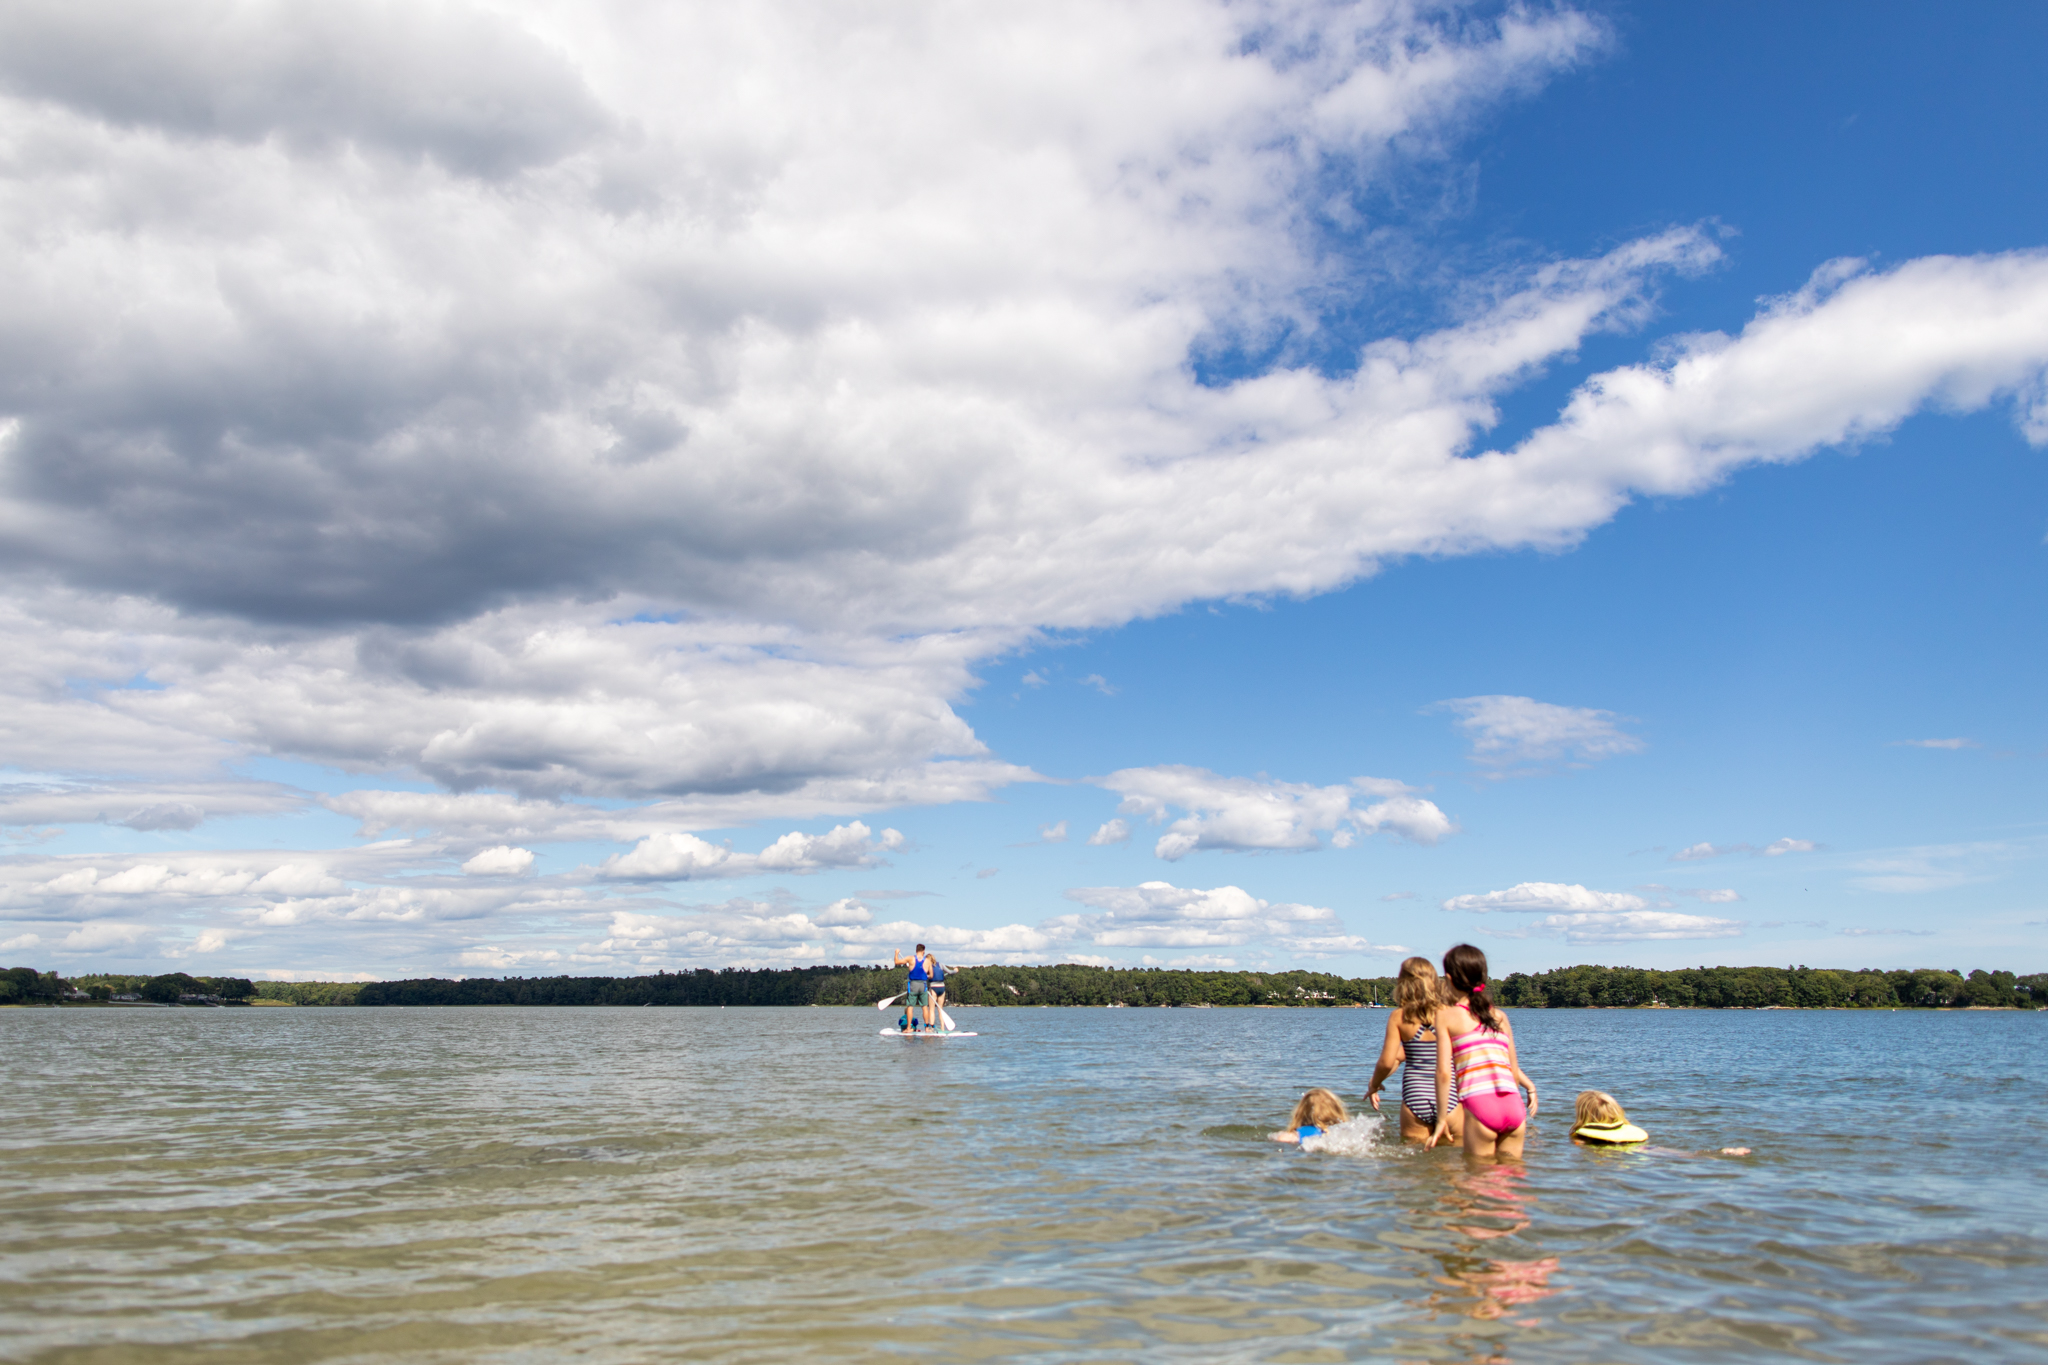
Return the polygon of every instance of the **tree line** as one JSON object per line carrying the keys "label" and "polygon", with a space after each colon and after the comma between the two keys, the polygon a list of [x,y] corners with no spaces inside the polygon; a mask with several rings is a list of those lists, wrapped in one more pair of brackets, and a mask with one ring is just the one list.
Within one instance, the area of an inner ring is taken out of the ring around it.
{"label": "tree line", "polygon": [[1705,967],[1663,971],[1586,965],[1559,969],[1533,975],[1513,973],[1497,984],[1500,1002],[1511,1007],[1620,1007],[1654,1005],[1719,1008],[1803,1007],[1810,1008],[1871,1008],[2040,1007],[2048,1004],[2048,974],[2017,975],[2011,971],[1891,970],[1841,970],[1794,967]]}
{"label": "tree line", "polygon": [[[632,977],[418,979],[386,982],[252,982],[231,977],[85,975],[68,980],[24,966],[0,972],[0,1004],[57,1004],[72,987],[102,1001],[122,994],[170,1004],[189,997],[244,1003],[257,999],[309,1006],[574,1005],[745,1006],[865,1005],[903,990],[904,969],[876,966],[814,966],[783,969],[699,969]],[[1499,1002],[1510,1007],[1899,1008],[2048,1007],[2048,974],[2018,975],[2009,971],[1843,970],[1796,967],[1701,967],[1667,971],[1585,965],[1532,974],[1513,973],[1494,984]],[[1258,972],[1125,968],[1057,964],[1020,967],[984,966],[948,970],[949,1002],[968,1006],[1252,1006],[1329,1007],[1392,1003],[1392,977],[1350,978],[1308,971]]]}
{"label": "tree line", "polygon": [[[1949,1008],[1975,1006],[2034,1008],[2048,1004],[2048,974],[1920,969],[1892,971],[1762,967],[1704,967],[1667,971],[1579,965],[1537,974],[1514,973],[1495,984],[1501,1004],[1532,1008],[1665,1006],[1719,1008]],[[587,977],[432,979],[365,984],[355,996],[358,1005],[865,1005],[903,990],[902,968],[820,966],[788,969],[702,969],[629,978]],[[1392,1003],[1392,977],[1349,978],[1307,971],[1258,972],[1131,969],[1061,964],[1023,967],[985,966],[948,970],[948,1001],[966,1006],[1249,1006],[1326,1007]]]}
{"label": "tree line", "polygon": [[119,996],[129,996],[159,1004],[176,1004],[188,998],[209,1002],[240,1003],[258,995],[258,986],[246,979],[227,977],[196,977],[181,972],[155,975],[88,974],[66,979],[53,972],[39,972],[34,968],[18,967],[0,972],[0,1004],[56,1004],[75,992],[95,1001],[107,1001]]}

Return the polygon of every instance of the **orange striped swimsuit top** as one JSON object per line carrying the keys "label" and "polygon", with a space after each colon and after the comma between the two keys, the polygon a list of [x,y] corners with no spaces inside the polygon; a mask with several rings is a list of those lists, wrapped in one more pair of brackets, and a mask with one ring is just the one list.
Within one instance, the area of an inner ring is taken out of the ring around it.
{"label": "orange striped swimsuit top", "polygon": [[1495,1094],[1520,1096],[1514,1076],[1507,1037],[1483,1025],[1453,1042],[1452,1056],[1457,1092],[1460,1096]]}

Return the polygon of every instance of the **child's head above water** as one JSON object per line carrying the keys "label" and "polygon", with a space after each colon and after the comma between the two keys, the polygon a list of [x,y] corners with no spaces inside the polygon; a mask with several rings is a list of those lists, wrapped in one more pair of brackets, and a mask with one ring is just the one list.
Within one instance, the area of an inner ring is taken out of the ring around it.
{"label": "child's head above water", "polygon": [[1627,1115],[1620,1104],[1610,1095],[1605,1092],[1590,1090],[1582,1092],[1577,1096],[1574,1123],[1574,1129],[1590,1124],[1608,1125],[1628,1123]]}
{"label": "child's head above water", "polygon": [[1291,1119],[1292,1126],[1299,1128],[1306,1125],[1327,1129],[1346,1122],[1350,1116],[1341,1098],[1328,1089],[1316,1088],[1307,1091],[1295,1107]]}
{"label": "child's head above water", "polygon": [[1426,958],[1415,956],[1402,961],[1394,990],[1396,1004],[1404,1013],[1405,1021],[1421,1024],[1432,1023],[1441,1000],[1441,984],[1435,968]]}

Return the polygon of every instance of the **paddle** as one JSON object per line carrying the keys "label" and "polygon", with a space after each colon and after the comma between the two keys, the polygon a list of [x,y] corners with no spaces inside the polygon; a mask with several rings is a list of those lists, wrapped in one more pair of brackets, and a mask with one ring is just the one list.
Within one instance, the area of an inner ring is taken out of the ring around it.
{"label": "paddle", "polygon": [[937,1016],[947,1031],[955,1031],[957,1026],[941,1005],[937,1011]]}
{"label": "paddle", "polygon": [[885,1011],[896,1001],[902,998],[903,992],[898,994],[876,1002],[875,1008],[879,1011]]}

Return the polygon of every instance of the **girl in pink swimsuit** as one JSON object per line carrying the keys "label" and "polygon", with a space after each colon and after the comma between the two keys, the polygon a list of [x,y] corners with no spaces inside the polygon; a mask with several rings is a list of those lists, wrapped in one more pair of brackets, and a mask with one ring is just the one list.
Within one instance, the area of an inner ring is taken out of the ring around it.
{"label": "girl in pink swimsuit", "polygon": [[[1438,1012],[1437,1092],[1439,1117],[1427,1145],[1433,1147],[1446,1133],[1446,1109],[1453,1085],[1465,1115],[1463,1144],[1467,1153],[1520,1157],[1528,1119],[1537,1112],[1537,1089],[1518,1065],[1511,1026],[1505,1015],[1487,996],[1487,964],[1483,951],[1464,943],[1450,949],[1443,959],[1444,979],[1453,1000]],[[1528,1090],[1526,1107],[1520,1091]]]}

